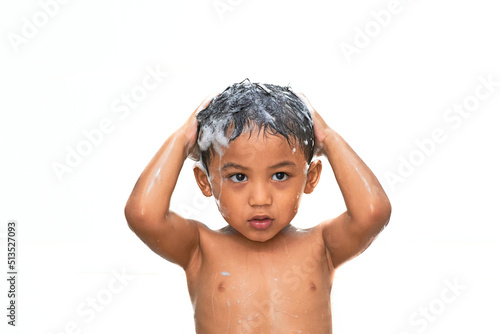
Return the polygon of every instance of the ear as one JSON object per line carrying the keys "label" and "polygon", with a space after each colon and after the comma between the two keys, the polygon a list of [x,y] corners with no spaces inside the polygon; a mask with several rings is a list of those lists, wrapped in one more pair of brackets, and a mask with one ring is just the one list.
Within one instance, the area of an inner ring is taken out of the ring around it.
{"label": "ear", "polygon": [[212,191],[210,183],[207,175],[200,167],[196,166],[195,166],[193,170],[195,177],[197,183],[200,189],[205,196],[208,197],[212,196]]}
{"label": "ear", "polygon": [[322,164],[321,160],[315,160],[310,164],[307,176],[306,184],[305,186],[304,193],[308,194],[312,193],[319,181],[322,169]]}

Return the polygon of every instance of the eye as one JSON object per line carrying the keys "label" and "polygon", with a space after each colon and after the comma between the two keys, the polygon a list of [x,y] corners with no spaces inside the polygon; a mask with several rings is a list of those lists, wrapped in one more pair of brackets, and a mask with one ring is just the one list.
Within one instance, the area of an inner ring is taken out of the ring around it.
{"label": "eye", "polygon": [[283,181],[287,179],[288,178],[288,174],[287,174],[283,172],[278,172],[273,175],[273,180],[279,181]]}
{"label": "eye", "polygon": [[247,179],[246,175],[245,175],[241,173],[238,173],[233,175],[229,178],[234,182],[238,182],[237,183],[246,181]]}

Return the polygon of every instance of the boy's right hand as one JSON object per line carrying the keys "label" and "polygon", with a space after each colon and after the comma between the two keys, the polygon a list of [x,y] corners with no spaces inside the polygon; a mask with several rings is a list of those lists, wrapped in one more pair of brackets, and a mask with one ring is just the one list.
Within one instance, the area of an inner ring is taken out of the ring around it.
{"label": "boy's right hand", "polygon": [[185,151],[188,157],[195,161],[199,160],[200,156],[199,148],[197,144],[197,127],[198,125],[196,117],[197,113],[202,110],[208,107],[208,106],[214,98],[221,93],[216,93],[218,94],[213,94],[204,99],[202,103],[198,106],[181,128],[179,130],[183,137],[185,141]]}

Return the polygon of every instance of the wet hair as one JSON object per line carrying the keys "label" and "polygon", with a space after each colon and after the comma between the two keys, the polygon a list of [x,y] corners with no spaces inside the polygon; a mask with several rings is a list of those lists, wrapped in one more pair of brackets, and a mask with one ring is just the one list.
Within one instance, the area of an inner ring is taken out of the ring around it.
{"label": "wet hair", "polygon": [[208,107],[200,111],[196,117],[198,121],[198,143],[201,161],[208,174],[208,166],[215,152],[222,155],[222,146],[228,147],[229,142],[239,137],[244,131],[248,130],[250,135],[255,128],[268,134],[281,136],[286,139],[289,145],[298,144],[306,159],[307,163],[311,163],[314,153],[314,134],[312,117],[308,108],[296,94],[290,88],[271,84],[265,84],[253,83],[247,79],[228,87],[218,96],[212,100]]}

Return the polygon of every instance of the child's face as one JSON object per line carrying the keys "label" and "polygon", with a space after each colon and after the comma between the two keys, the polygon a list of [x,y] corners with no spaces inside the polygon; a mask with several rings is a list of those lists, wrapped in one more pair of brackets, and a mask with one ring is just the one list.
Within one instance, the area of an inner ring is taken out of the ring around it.
{"label": "child's face", "polygon": [[248,133],[243,133],[236,139],[229,143],[222,156],[216,154],[212,157],[209,167],[209,181],[201,170],[195,171],[198,183],[205,195],[214,195],[220,212],[228,224],[248,239],[263,242],[272,238],[291,222],[297,212],[302,194],[312,192],[319,179],[321,164],[320,160],[314,161],[309,167],[299,146],[290,146],[286,140],[280,136],[266,134],[262,131],[253,131],[252,136],[248,138]]}

